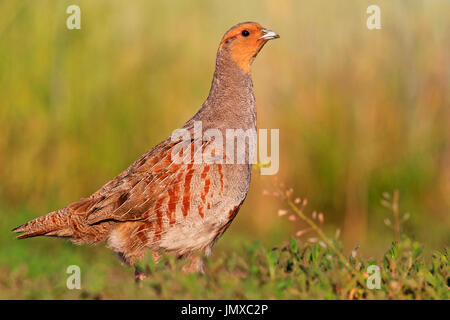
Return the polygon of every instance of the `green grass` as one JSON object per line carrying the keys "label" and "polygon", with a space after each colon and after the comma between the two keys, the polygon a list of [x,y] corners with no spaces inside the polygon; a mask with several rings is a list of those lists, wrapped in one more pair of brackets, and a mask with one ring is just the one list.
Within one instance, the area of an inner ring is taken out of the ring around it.
{"label": "green grass", "polygon": [[[19,299],[448,299],[450,275],[448,252],[435,251],[427,260],[422,255],[423,248],[421,244],[404,236],[401,241],[392,245],[381,259],[363,259],[356,255],[348,255],[349,268],[345,267],[333,251],[319,244],[301,244],[292,237],[289,242],[273,248],[266,248],[257,241],[214,255],[208,261],[205,275],[180,273],[181,262],[170,256],[163,258],[158,264],[148,263],[149,278],[138,283],[134,282],[132,269],[121,267],[116,259],[106,257],[104,250],[96,250],[98,254],[89,256],[85,253],[78,255],[67,255],[66,246],[59,245],[58,250],[38,252],[41,268],[36,269],[35,258],[25,257],[29,262],[27,268],[12,269],[2,268],[0,279],[0,299]],[[81,290],[68,290],[65,285],[68,275],[64,272],[69,264],[77,264],[81,269]],[[381,282],[380,289],[368,289],[367,284],[368,275],[367,267],[374,264],[380,267]],[[338,248],[340,243],[334,241]]]}

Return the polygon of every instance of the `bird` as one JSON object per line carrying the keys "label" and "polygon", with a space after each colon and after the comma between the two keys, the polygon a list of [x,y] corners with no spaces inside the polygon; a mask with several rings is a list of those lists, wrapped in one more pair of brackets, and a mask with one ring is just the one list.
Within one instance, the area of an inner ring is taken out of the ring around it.
{"label": "bird", "polygon": [[[135,279],[145,279],[148,275],[140,263],[149,251],[156,264],[165,253],[172,253],[187,262],[182,268],[183,273],[204,272],[204,258],[209,256],[214,245],[235,218],[249,191],[252,167],[252,163],[230,163],[222,160],[227,157],[219,144],[210,144],[213,139],[197,138],[177,140],[171,135],[148,151],[122,172],[90,196],[71,203],[66,207],[39,217],[13,229],[12,232],[21,233],[16,238],[23,239],[39,236],[65,238],[78,245],[104,243],[118,255],[122,262],[135,269]],[[225,135],[227,130],[232,129],[245,131],[256,130],[256,108],[251,71],[253,61],[268,40],[279,38],[278,33],[262,27],[258,22],[243,22],[233,26],[222,37],[217,53],[215,68],[209,94],[200,108],[180,129],[191,134],[195,131],[196,123],[201,123],[202,134],[211,129]],[[195,154],[212,145],[216,146],[211,153],[217,156],[214,161],[173,161],[174,154],[185,152],[183,160],[192,160]],[[249,148],[241,150],[236,147],[233,152],[244,152],[248,158]]]}

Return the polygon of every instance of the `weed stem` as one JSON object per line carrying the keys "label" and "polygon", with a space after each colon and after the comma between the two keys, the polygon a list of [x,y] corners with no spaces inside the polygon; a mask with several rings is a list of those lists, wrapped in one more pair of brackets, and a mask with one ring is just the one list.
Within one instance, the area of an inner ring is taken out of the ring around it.
{"label": "weed stem", "polygon": [[292,201],[289,197],[287,197],[284,193],[280,191],[280,194],[288,204],[291,208],[297,215],[300,218],[308,224],[317,234],[337,255],[341,261],[347,269],[352,270],[351,266],[343,254],[325,234],[317,224],[305,215],[302,210],[297,207]]}

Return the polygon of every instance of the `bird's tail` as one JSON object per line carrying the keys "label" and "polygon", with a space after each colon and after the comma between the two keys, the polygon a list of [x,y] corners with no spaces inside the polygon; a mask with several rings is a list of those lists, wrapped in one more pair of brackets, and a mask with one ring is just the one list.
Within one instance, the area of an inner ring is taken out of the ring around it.
{"label": "bird's tail", "polygon": [[13,229],[12,232],[23,233],[15,238],[19,239],[23,239],[38,236],[70,236],[66,233],[67,227],[66,229],[67,220],[65,216],[65,209],[54,211],[43,216],[39,217],[24,224]]}

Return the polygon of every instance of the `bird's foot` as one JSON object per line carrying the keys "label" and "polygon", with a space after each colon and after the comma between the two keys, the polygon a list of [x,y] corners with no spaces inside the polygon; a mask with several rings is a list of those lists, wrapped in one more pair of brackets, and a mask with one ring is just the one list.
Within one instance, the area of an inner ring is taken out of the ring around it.
{"label": "bird's foot", "polygon": [[134,275],[135,277],[135,281],[138,282],[144,280],[148,277],[148,275],[147,273],[143,271],[143,268],[136,266]]}
{"label": "bird's foot", "polygon": [[135,270],[135,281],[137,282],[143,280],[145,280],[147,278],[147,274],[143,272],[141,272],[137,270]]}

